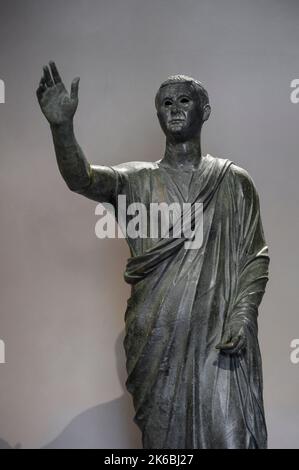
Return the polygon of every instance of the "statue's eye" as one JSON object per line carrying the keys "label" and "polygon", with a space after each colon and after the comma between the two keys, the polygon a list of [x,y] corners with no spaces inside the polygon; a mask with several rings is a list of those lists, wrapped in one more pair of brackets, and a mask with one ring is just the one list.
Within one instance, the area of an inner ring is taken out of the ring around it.
{"label": "statue's eye", "polygon": [[187,98],[185,97],[180,100],[180,101],[182,104],[186,104],[190,102],[191,101]]}
{"label": "statue's eye", "polygon": [[166,100],[164,103],[165,106],[168,107],[172,105],[172,102],[170,100]]}

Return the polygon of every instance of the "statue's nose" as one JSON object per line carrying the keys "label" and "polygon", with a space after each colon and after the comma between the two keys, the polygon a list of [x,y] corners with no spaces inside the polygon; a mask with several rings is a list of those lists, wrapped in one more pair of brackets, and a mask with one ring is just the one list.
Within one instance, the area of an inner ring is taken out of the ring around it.
{"label": "statue's nose", "polygon": [[173,104],[172,108],[171,109],[171,113],[175,115],[176,114],[180,111],[179,110],[177,104]]}

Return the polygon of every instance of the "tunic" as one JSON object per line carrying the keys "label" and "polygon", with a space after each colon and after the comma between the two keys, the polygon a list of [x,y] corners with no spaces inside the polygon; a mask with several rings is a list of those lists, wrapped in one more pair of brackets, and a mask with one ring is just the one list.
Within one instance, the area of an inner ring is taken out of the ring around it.
{"label": "tunic", "polygon": [[[267,433],[263,404],[262,366],[258,340],[258,308],[263,296],[268,278],[269,258],[260,215],[259,198],[254,184],[248,173],[230,161],[206,155],[197,170],[184,171],[167,167],[162,162],[133,162],[112,167],[117,179],[115,195],[126,195],[127,203],[142,202],[147,208],[153,202],[203,203],[203,243],[199,249],[185,249],[185,238],[127,238],[131,254],[125,273],[125,279],[132,287],[125,315],[126,327],[125,347],[128,373],[127,388],[132,395],[136,412],[135,421],[141,430],[144,449],[243,449],[267,447]],[[246,349],[239,355],[225,355],[214,347],[220,342],[226,327],[231,324],[244,326],[246,333]]]}

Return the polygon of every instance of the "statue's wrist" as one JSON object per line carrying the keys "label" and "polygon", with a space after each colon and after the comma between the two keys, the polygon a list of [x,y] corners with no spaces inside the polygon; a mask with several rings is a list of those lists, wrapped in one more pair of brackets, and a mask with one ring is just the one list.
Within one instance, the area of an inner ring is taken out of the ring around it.
{"label": "statue's wrist", "polygon": [[54,131],[73,131],[74,126],[73,123],[73,119],[68,119],[68,120],[60,122],[61,123],[50,123],[51,130]]}
{"label": "statue's wrist", "polygon": [[74,131],[73,120],[69,120],[60,123],[50,124],[51,129],[54,140],[54,141],[59,142],[65,142],[63,143],[70,142],[72,145],[75,138],[74,133]]}

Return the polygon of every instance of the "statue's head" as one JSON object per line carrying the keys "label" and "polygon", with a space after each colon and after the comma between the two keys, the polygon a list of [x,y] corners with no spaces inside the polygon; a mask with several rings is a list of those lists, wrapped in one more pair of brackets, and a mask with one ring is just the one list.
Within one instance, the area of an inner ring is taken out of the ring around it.
{"label": "statue's head", "polygon": [[199,135],[204,122],[208,120],[211,110],[208,93],[200,82],[190,77],[182,75],[176,75],[168,78],[160,87],[157,93],[155,101],[158,116],[161,127],[167,137],[176,141],[187,141]]}

